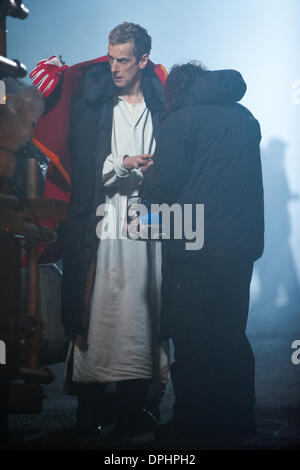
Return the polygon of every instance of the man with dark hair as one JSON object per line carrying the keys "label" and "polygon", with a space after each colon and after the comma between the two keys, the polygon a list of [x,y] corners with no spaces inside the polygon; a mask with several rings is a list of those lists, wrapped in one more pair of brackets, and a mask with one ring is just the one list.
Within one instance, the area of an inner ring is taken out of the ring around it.
{"label": "man with dark hair", "polygon": [[109,44],[112,45],[123,44],[128,42],[133,41],[133,53],[137,61],[141,60],[144,54],[150,54],[152,44],[152,40],[144,27],[132,23],[125,22],[115,27],[110,33],[109,36]]}
{"label": "man with dark hair", "polygon": [[[254,260],[262,255],[264,226],[263,213],[263,192],[260,155],[260,125],[247,109],[237,103],[244,95],[246,86],[240,74],[234,70],[206,71],[200,64],[190,63],[173,67],[168,77],[165,88],[167,116],[162,126],[153,159],[154,164],[146,174],[140,196],[145,201],[180,205],[185,216],[186,205],[191,205],[193,214],[198,203],[204,205],[204,243],[201,249],[188,249],[184,238],[163,241],[163,325],[162,334],[164,338],[172,338],[175,348],[175,359],[172,376],[176,397],[173,420],[160,430],[160,435],[187,436],[193,434],[204,437],[235,434],[243,437],[255,431],[254,359],[251,347],[245,334],[249,301],[249,290]],[[191,214],[188,226],[196,226]]]}
{"label": "man with dark hair", "polygon": [[[136,241],[126,237],[127,199],[137,194],[144,175],[151,165],[163,106],[162,86],[166,75],[163,66],[155,66],[149,60],[151,38],[145,29],[133,23],[122,23],[110,32],[107,56],[88,63],[82,71],[82,64],[73,67],[73,76],[69,73],[72,67],[64,71],[60,102],[65,99],[67,81],[80,71],[81,79],[76,98],[72,99],[70,128],[68,138],[72,172],[71,177],[72,188],[69,209],[69,215],[64,244],[64,265],[62,289],[62,318],[67,333],[72,339],[67,375],[76,386],[78,396],[77,425],[85,434],[97,430],[97,415],[103,416],[105,409],[105,391],[109,383],[116,384],[119,408],[117,422],[119,431],[139,431],[152,429],[156,421],[151,413],[144,413],[143,408],[149,408],[158,417],[162,387],[158,385],[158,394],[148,392],[152,378],[160,383],[161,357],[167,365],[167,358],[158,341],[157,320],[160,292],[160,245],[150,241]],[[50,74],[45,81],[39,82],[38,69],[33,76],[37,86],[47,93],[53,85]]]}

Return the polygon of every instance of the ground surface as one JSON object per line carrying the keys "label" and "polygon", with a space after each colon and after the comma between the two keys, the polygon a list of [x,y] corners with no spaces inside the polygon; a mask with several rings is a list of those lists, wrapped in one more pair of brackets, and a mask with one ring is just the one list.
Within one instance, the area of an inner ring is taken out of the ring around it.
{"label": "ground surface", "polygon": [[[288,310],[283,307],[275,310],[272,317],[264,318],[255,309],[249,314],[248,335],[253,348],[256,360],[257,425],[257,435],[245,441],[224,439],[220,441],[192,440],[187,435],[185,439],[164,441],[158,440],[151,434],[132,440],[122,440],[107,436],[87,439],[78,438],[73,429],[76,405],[76,397],[63,395],[61,391],[63,377],[64,365],[60,364],[50,367],[56,376],[56,381],[44,388],[46,396],[42,413],[34,415],[10,415],[10,443],[3,447],[9,449],[66,449],[70,450],[89,449],[121,450],[140,449],[148,450],[157,449],[246,449],[274,450],[300,449],[300,365],[293,364],[291,358],[293,352],[291,345],[294,340],[300,339],[300,331],[299,324],[300,312],[295,309]],[[174,398],[172,386],[170,383],[161,407],[162,421],[168,421],[172,413],[172,405]]]}

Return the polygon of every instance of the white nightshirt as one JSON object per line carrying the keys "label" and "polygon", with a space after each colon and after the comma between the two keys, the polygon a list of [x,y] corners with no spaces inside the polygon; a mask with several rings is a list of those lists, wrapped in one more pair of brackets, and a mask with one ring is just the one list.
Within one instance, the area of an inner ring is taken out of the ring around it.
{"label": "white nightshirt", "polygon": [[[157,316],[160,304],[161,270],[161,242],[124,239],[120,239],[119,235],[126,219],[128,197],[136,195],[143,178],[142,172],[136,169],[129,171],[124,168],[123,159],[125,155],[153,154],[155,149],[151,114],[144,102],[132,106],[120,97],[114,109],[111,147],[112,153],[106,158],[102,175],[105,187],[107,210],[102,223],[102,230],[108,238],[100,240],[97,255],[96,277],[92,296],[88,340],[88,350],[83,352],[76,345],[74,349],[73,378],[74,382],[107,382],[152,377],[151,330],[151,315]],[[167,372],[168,356],[161,350],[161,368]]]}

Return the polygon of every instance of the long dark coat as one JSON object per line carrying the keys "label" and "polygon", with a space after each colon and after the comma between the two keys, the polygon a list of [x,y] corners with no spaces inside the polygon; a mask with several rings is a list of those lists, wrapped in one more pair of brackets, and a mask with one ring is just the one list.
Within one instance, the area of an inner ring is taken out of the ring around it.
{"label": "long dark coat", "polygon": [[[246,108],[237,103],[245,93],[246,85],[239,73],[231,70],[204,72],[189,89],[184,91],[184,98],[179,107],[168,115],[162,125],[153,160],[155,164],[146,172],[140,195],[145,204],[156,203],[179,204],[184,215],[184,204],[190,204],[194,209],[197,204],[204,204],[204,245],[200,250],[186,250],[186,238],[163,240],[162,322],[160,330],[162,339],[169,338],[173,319],[172,308],[177,289],[172,280],[173,270],[172,266],[186,266],[189,262],[203,266],[216,266],[222,259],[251,263],[262,255],[264,243],[264,214],[263,191],[260,151],[261,136],[259,123]],[[189,303],[191,294],[189,282],[187,278],[183,283],[186,287],[178,292],[180,300],[178,304],[183,311]]]}
{"label": "long dark coat", "polygon": [[[96,213],[97,206],[104,201],[104,192],[102,184],[102,169],[105,158],[111,153],[111,139],[113,115],[113,109],[118,91],[112,81],[109,63],[99,63],[88,70],[83,77],[80,94],[72,106],[71,128],[69,144],[71,153],[72,181],[69,217],[64,240],[63,280],[62,285],[62,319],[67,335],[80,334],[86,336],[88,331],[89,305],[94,279],[98,242],[96,231],[97,220]],[[143,72],[142,88],[146,105],[150,109],[152,117],[154,136],[157,137],[160,123],[160,114],[163,107],[162,86],[151,65],[148,65]]]}

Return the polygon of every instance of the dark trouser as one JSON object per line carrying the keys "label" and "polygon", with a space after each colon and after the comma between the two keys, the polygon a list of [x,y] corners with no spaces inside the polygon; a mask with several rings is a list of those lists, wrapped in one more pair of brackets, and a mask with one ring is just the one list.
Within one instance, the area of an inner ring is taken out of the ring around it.
{"label": "dark trouser", "polygon": [[164,300],[168,300],[168,328],[175,347],[175,359],[172,375],[176,398],[174,409],[174,417],[191,431],[234,432],[253,431],[255,426],[255,401],[254,372],[255,364],[251,347],[245,334],[249,302],[249,290],[253,267],[253,262],[227,257],[201,257],[181,262],[170,260],[164,274]]}
{"label": "dark trouser", "polygon": [[92,421],[98,418],[101,424],[117,423],[121,426],[126,426],[137,417],[142,411],[144,407],[156,415],[155,410],[159,410],[159,405],[163,391],[159,389],[160,393],[152,393],[153,387],[149,390],[151,382],[149,379],[133,379],[121,381],[116,383],[116,392],[107,392],[108,383],[102,383],[98,382],[83,384],[84,383],[77,384],[78,394],[78,414],[85,421]]}

